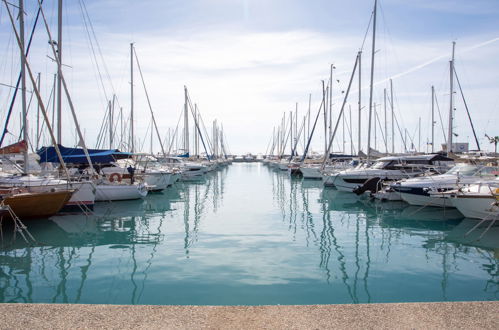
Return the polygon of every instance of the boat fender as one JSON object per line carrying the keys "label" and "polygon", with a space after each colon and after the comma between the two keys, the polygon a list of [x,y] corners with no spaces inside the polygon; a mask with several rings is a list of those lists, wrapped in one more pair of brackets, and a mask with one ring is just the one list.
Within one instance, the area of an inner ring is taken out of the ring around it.
{"label": "boat fender", "polygon": [[109,177],[109,181],[112,182],[116,181],[121,182],[122,180],[122,175],[118,173],[112,173]]}

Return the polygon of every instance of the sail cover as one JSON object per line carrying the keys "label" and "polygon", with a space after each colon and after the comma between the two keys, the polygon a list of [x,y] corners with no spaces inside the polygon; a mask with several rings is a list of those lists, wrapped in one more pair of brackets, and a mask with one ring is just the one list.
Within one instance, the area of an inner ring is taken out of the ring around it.
{"label": "sail cover", "polygon": [[[119,159],[131,158],[132,154],[125,152],[121,152],[117,149],[112,149],[108,150],[104,149],[87,149],[92,163],[99,164],[108,164]],[[59,145],[58,146],[65,163],[72,164],[88,164],[83,148],[69,148]],[[55,147],[43,147],[36,152],[40,158],[40,163],[48,162],[53,163],[59,163],[59,159],[56,152]]]}

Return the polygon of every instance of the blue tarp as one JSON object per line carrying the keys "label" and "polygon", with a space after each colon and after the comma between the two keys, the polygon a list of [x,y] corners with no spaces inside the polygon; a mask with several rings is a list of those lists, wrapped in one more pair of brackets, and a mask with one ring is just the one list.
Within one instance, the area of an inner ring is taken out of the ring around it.
{"label": "blue tarp", "polygon": [[[117,149],[106,150],[100,149],[87,149],[92,162],[96,164],[107,164],[115,161],[118,159],[130,158],[132,154],[125,152],[121,152]],[[79,148],[68,148],[58,145],[60,152],[65,163],[72,164],[88,164],[88,162],[83,149]],[[48,162],[55,163],[59,163],[59,159],[54,147],[43,147],[36,152],[40,157],[40,163]]]}

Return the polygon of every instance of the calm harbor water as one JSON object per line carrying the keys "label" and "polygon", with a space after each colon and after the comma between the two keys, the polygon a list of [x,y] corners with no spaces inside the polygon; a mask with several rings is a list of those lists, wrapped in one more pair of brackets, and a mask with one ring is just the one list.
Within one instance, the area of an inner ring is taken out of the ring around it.
{"label": "calm harbor water", "polygon": [[487,300],[497,300],[499,296],[499,226],[493,227],[479,240],[483,228],[464,236],[477,221],[464,219],[455,211],[426,208],[420,209],[396,202],[377,203],[331,189],[323,189],[321,182],[307,182],[267,168],[260,163],[239,163],[209,175],[203,182],[181,183],[161,194],[153,194],[140,201],[97,204],[94,216],[58,216],[45,220],[29,221],[28,226],[38,243],[29,245],[19,240],[0,249],[0,302],[229,305],[362,303],[389,302]]}

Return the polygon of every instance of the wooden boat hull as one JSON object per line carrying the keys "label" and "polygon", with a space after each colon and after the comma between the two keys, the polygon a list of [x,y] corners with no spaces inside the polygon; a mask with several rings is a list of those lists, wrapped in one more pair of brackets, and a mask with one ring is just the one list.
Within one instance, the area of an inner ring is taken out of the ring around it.
{"label": "wooden boat hull", "polygon": [[62,208],[70,199],[74,191],[72,190],[62,190],[62,191],[35,193],[23,193],[11,195],[7,195],[3,197],[3,203],[11,208],[15,215],[21,219],[49,217],[59,212]]}

